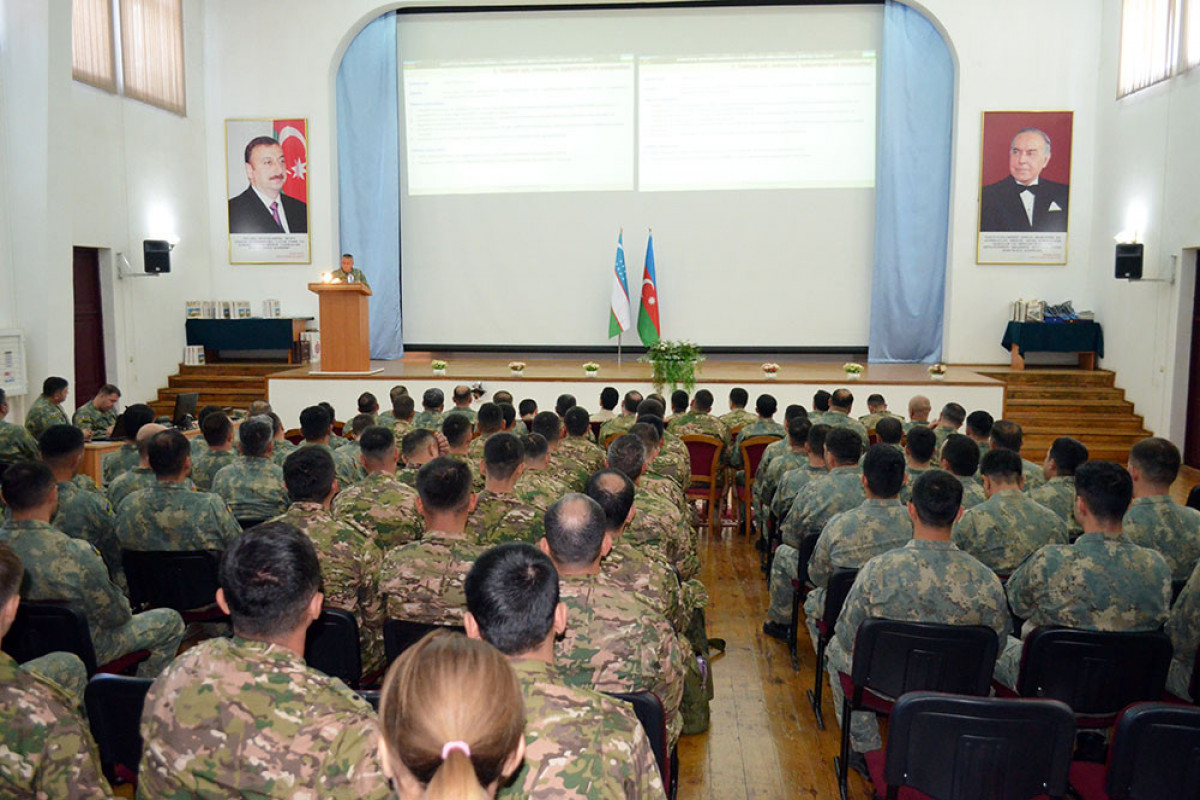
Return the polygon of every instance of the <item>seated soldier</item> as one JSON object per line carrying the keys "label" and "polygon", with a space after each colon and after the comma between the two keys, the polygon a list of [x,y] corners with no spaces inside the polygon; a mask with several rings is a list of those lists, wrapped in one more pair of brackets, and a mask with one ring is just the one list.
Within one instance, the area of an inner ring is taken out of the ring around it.
{"label": "seated soldier", "polygon": [[[324,409],[328,415],[331,431],[329,437],[328,446],[335,451],[346,445],[350,441],[336,432],[335,428],[339,425],[337,419],[335,410],[329,402],[323,401],[317,404],[317,405]],[[343,429],[347,426],[342,425]]]}
{"label": "seated soldier", "polygon": [[966,511],[955,525],[952,540],[958,547],[971,554],[1000,575],[1009,575],[1031,554],[1048,544],[1064,544],[1068,542],[1066,524],[1056,513],[1032,500],[1022,492],[1023,479],[1019,455],[1001,448],[989,452],[981,461],[980,469],[986,501]]}
{"label": "seated soldier", "polygon": [[[1045,624],[1100,631],[1156,631],[1168,618],[1172,591],[1170,570],[1161,553],[1129,542],[1122,534],[1122,519],[1129,506],[1133,489],[1129,474],[1113,462],[1089,461],[1077,469],[1075,514],[1085,532],[1072,545],[1056,544],[1046,545],[1024,561],[1005,584],[1012,614],[1025,620],[1025,633]],[[1009,688],[1016,687],[1023,642],[1011,637],[997,661],[996,678]]]}
{"label": "seated soldier", "polygon": [[459,414],[467,417],[470,424],[473,428],[477,418],[477,412],[471,406],[473,399],[473,394],[471,388],[466,385],[456,385],[452,393],[452,398],[453,406],[446,416],[453,414]]}
{"label": "seated soldier", "polygon": [[538,545],[551,559],[559,574],[560,596],[571,622],[554,651],[566,684],[608,692],[653,691],[664,704],[670,741],[675,742],[682,727],[681,708],[686,654],[669,622],[641,599],[599,581],[601,559],[610,547],[603,509],[586,495],[571,493],[560,499],[545,514],[546,537]]}
{"label": "seated soldier", "polygon": [[304,443],[299,449],[319,449],[329,453],[334,464],[337,480],[349,486],[360,478],[361,464],[353,458],[335,456],[332,444],[332,415],[319,403],[304,409],[300,414],[301,432],[304,438]]}
{"label": "seated soldier", "polygon": [[758,416],[755,421],[748,423],[742,427],[736,438],[730,454],[729,462],[732,467],[739,470],[743,467],[741,448],[742,441],[757,436],[771,436],[777,438],[782,438],[786,436],[786,430],[773,419],[777,409],[777,401],[771,394],[761,394],[756,400],[756,409]]}
{"label": "seated soldier", "polygon": [[501,430],[519,435],[524,435],[529,432],[524,423],[517,419],[517,412],[514,406],[510,403],[496,400],[496,404],[500,407],[503,423]]}
{"label": "seated soldier", "polygon": [[415,428],[404,436],[401,442],[401,457],[405,467],[397,470],[397,480],[415,489],[418,470],[423,466],[439,456],[439,444],[435,434],[427,429]]}
{"label": "seated soldier", "polygon": [[867,397],[868,414],[860,417],[859,421],[868,431],[877,430],[878,422],[885,418],[890,418],[902,423],[902,419],[888,410],[886,400],[882,394],[874,393]]}
{"label": "seated soldier", "polygon": [[603,447],[610,437],[627,433],[635,422],[639,406],[644,399],[641,393],[635,390],[630,390],[623,396],[620,414],[607,421],[601,426],[598,436],[598,443]]}
{"label": "seated soldier", "polygon": [[662,464],[661,454],[663,447],[663,423],[656,415],[639,415],[639,421],[630,429],[629,433],[638,436],[642,441],[646,449],[646,461],[648,465],[639,482],[643,489],[660,497],[679,509],[681,516],[686,517],[690,512],[684,491],[678,483],[670,477],[656,471],[656,467]]}
{"label": "seated soldier", "polygon": [[96,437],[110,436],[118,416],[115,410],[121,395],[120,390],[114,385],[106,383],[99,388],[93,398],[76,410],[72,417],[72,424],[84,433],[85,439],[90,440]]}
{"label": "seated soldier", "polygon": [[[394,385],[389,392],[389,399],[390,409],[379,414],[376,420],[376,424],[387,427],[394,427],[398,421],[404,418],[400,413],[398,402],[401,397],[410,397],[406,386],[400,385]],[[411,402],[409,407],[412,408]]]}
{"label": "seated soldier", "polygon": [[589,475],[602,468],[604,463],[604,452],[591,441],[589,415],[586,409],[576,405],[565,413],[563,423],[567,435],[560,441],[559,451],[563,459],[580,465],[581,469]]}
{"label": "seated soldier", "polygon": [[620,395],[618,391],[615,387],[608,386],[603,388],[600,394],[599,399],[600,411],[594,413],[590,415],[590,422],[598,422],[602,424],[612,419],[616,416],[615,410],[620,400]]}
{"label": "seated soldier", "polygon": [[822,389],[815,392],[812,400],[813,410],[809,412],[809,419],[815,424],[822,424],[819,419],[830,411],[831,392]]}
{"label": "seated soldier", "polygon": [[[837,621],[834,636],[828,648],[828,669],[832,699],[839,726],[847,723],[842,719],[843,695],[838,673],[850,673],[853,660],[855,640],[860,624],[869,617],[902,621],[962,625],[983,625],[994,629],[1001,644],[1009,632],[1010,618],[1002,584],[993,572],[950,542],[952,525],[960,514],[961,483],[953,476],[941,470],[931,470],[918,478],[907,510],[913,525],[913,539],[905,545],[871,558],[860,570]],[[850,721],[851,767],[862,772],[866,768],[862,753],[882,747],[875,715],[869,712],[854,712]]]}
{"label": "seated soldier", "polygon": [[273,427],[273,455],[272,459],[277,465],[281,466],[286,457],[297,448],[297,445],[288,440],[285,435],[286,431],[278,414],[271,412],[268,415],[271,419]]}
{"label": "seated soldier", "polygon": [[528,429],[528,425],[539,412],[538,406],[536,401],[530,398],[525,398],[520,401],[518,408],[521,423]]}
{"label": "seated soldier", "polygon": [[773,501],[780,481],[787,472],[804,468],[810,461],[806,446],[808,435],[813,426],[806,413],[793,416],[787,423],[788,436],[779,442],[787,445],[787,450],[780,452],[765,468],[761,463],[752,489],[757,500],[756,513],[760,519],[768,519]]}
{"label": "seated soldier", "polygon": [[1154,437],[1141,440],[1132,447],[1129,458],[1129,469],[1133,483],[1133,499],[1123,521],[1122,528],[1127,539],[1136,544],[1153,548],[1163,555],[1171,569],[1173,580],[1186,580],[1200,559],[1200,512],[1174,502],[1169,493],[1180,469],[1181,460],[1178,448],[1166,439]]}
{"label": "seated soldier", "polygon": [[57,487],[51,469],[39,462],[26,462],[9,467],[4,474],[0,492],[13,517],[0,527],[0,542],[7,543],[23,563],[26,574],[25,599],[30,601],[65,600],[84,613],[87,619],[98,663],[104,664],[138,650],[150,650],[152,655],[138,666],[138,677],[155,677],[176,654],[184,632],[183,620],[177,612],[170,609],[157,609],[133,615],[128,600],[110,579],[105,563],[90,544],[68,537],[51,526],[50,520],[57,505]]}
{"label": "seated soldier", "polygon": [[224,413],[222,407],[215,405],[206,405],[198,411],[196,421],[196,426],[202,435],[191,437],[189,443],[193,465],[204,455],[208,447],[206,439],[203,436],[203,425],[206,418],[213,413]]}
{"label": "seated soldier", "polygon": [[271,414],[273,409],[268,401],[264,400],[255,400],[250,403],[247,408],[247,417],[264,416]]}
{"label": "seated soldier", "polygon": [[[1028,492],[1030,498],[1053,511],[1067,523],[1069,538],[1075,539],[1082,531],[1073,514],[1075,494],[1075,472],[1079,465],[1088,461],[1089,455],[1087,447],[1079,440],[1069,437],[1058,437],[1047,452],[1043,468],[1047,483]],[[1135,496],[1137,491],[1137,483],[1135,479]]]}
{"label": "seated soldier", "polygon": [[466,532],[467,520],[476,503],[476,496],[472,493],[470,471],[463,462],[440,456],[423,465],[417,475],[418,507],[424,519],[425,529],[422,539],[389,550],[383,557],[381,591],[386,601],[386,617],[445,626],[460,626],[465,606],[463,580],[471,565],[486,548],[476,544],[472,535]]}
{"label": "seated soldier", "polygon": [[694,434],[713,436],[722,440],[727,453],[732,442],[729,430],[725,423],[711,413],[714,400],[712,393],[705,388],[696,392],[692,399],[689,411],[673,418],[668,424],[668,430],[679,436]]}
{"label": "seated soldier", "polygon": [[682,389],[676,389],[672,394],[670,399],[671,405],[671,415],[663,421],[668,424],[674,419],[686,413],[689,408],[689,396],[687,391]]}
{"label": "seated soldier", "polygon": [[683,581],[695,577],[700,569],[697,547],[691,528],[679,508],[658,494],[648,490],[641,484],[646,471],[648,454],[643,439],[631,433],[617,437],[609,447],[606,459],[606,466],[624,474],[635,486],[635,516],[626,528],[626,535],[631,544],[657,550],[677,571]]}
{"label": "seated soldier", "polygon": [[958,477],[963,486],[962,508],[966,511],[984,502],[987,498],[981,485],[975,479],[980,459],[980,452],[977,443],[969,437],[961,434],[951,434],[945,439],[940,452],[940,468]]}
{"label": "seated soldier", "polygon": [[555,413],[561,420],[569,410],[577,405],[577,401],[574,395],[568,393],[564,393],[557,396],[555,407]]}
{"label": "seated soldier", "polygon": [[965,425],[966,435],[976,442],[980,452],[980,458],[991,449],[990,439],[991,433],[994,422],[992,415],[986,411],[976,410],[967,415]]}
{"label": "seated soldier", "polygon": [[121,425],[125,438],[125,444],[116,452],[106,455],[102,460],[102,471],[103,485],[108,486],[123,473],[138,466],[140,459],[138,451],[137,437],[142,426],[153,423],[156,417],[152,408],[145,404],[135,404],[127,407],[121,416]]}
{"label": "seated soldier", "polygon": [[363,673],[370,673],[383,665],[382,604],[379,594],[379,551],[371,542],[368,533],[351,520],[334,517],[330,509],[338,488],[332,456],[326,448],[305,446],[286,458],[283,468],[284,480],[291,502],[287,512],[271,521],[286,523],[298,529],[311,539],[321,560],[324,576],[324,593],[327,604],[354,614],[359,628]]}
{"label": "seated soldier", "polygon": [[901,442],[904,434],[903,424],[899,416],[887,416],[880,419],[875,425],[875,431],[879,442],[890,446],[902,455],[905,455],[905,448]]}
{"label": "seated soldier", "polygon": [[572,491],[576,491],[582,487],[590,473],[580,462],[570,457],[568,453],[561,450],[560,446],[564,431],[562,419],[555,413],[547,411],[537,414],[530,425],[531,433],[540,435],[546,440],[549,456],[549,462],[546,471],[549,476]]}
{"label": "seated soldier", "polygon": [[214,474],[211,490],[223,499],[238,522],[262,521],[284,513],[289,503],[281,467],[273,461],[273,424],[268,416],[255,416],[242,422],[238,430],[241,454]]}
{"label": "seated soldier", "polygon": [[904,430],[907,435],[914,427],[929,427],[930,423],[928,418],[932,408],[931,402],[928,397],[921,395],[915,395],[909,400],[908,407],[909,422],[905,423]]}
{"label": "seated soldier", "polygon": [[[156,478],[153,469],[150,467],[148,453],[150,441],[159,433],[168,429],[164,426],[156,423],[148,423],[139,429],[136,439],[136,446],[139,459],[137,466],[123,472],[107,485],[106,494],[114,514],[119,508],[121,501],[134,492],[140,489],[149,488],[155,484]],[[189,477],[185,484],[190,489],[194,487]]]}
{"label": "seated soldier", "polygon": [[808,461],[799,468],[785,473],[780,477],[771,506],[771,515],[775,522],[776,530],[781,530],[792,508],[795,498],[808,483],[820,477],[828,474],[825,457],[825,439],[830,428],[821,424],[813,424],[806,438],[804,448]]}
{"label": "seated soldier", "polygon": [[201,432],[207,446],[203,455],[196,459],[191,471],[191,477],[197,489],[206,492],[211,491],[213,478],[217,471],[233,462],[236,455],[233,445],[235,432],[233,424],[224,413],[220,411],[208,414],[201,426]]}
{"label": "seated soldier", "polygon": [[660,447],[658,456],[649,462],[649,471],[670,479],[676,483],[681,491],[686,491],[691,482],[691,465],[689,451],[679,436],[668,431],[663,421],[664,407],[661,401],[652,396],[646,398],[639,406],[638,413],[635,424],[646,423],[652,424],[658,435]]}
{"label": "seated soldier", "polygon": [[358,412],[361,415],[365,414],[372,418],[371,425],[375,424],[376,418],[379,414],[380,405],[375,395],[370,392],[363,392],[358,398],[356,403]]}
{"label": "seated soldier", "polygon": [[923,474],[935,468],[932,460],[936,457],[937,445],[936,435],[930,426],[916,426],[908,431],[905,447],[906,465],[906,487],[901,491],[900,498],[903,503],[907,503],[911,498],[911,492],[916,480]]}
{"label": "seated soldier", "polygon": [[1191,695],[1191,680],[1200,643],[1200,565],[1196,566],[1173,604],[1165,629],[1171,640],[1174,652],[1168,675],[1167,690],[1173,695],[1194,702],[1195,698]]}
{"label": "seated soldier", "polygon": [[[758,468],[755,487],[756,513],[760,489],[757,482],[769,468],[774,460],[792,451],[792,447],[789,437],[785,436],[764,447]],[[801,417],[808,419],[807,409],[801,404],[789,404],[784,410],[783,426],[786,432],[791,420]]]}
{"label": "seated soldier", "polygon": [[398,440],[414,429],[413,422],[415,415],[415,400],[407,394],[395,400],[392,413],[393,419],[392,428]]}
{"label": "seated soldier", "polygon": [[948,436],[959,431],[965,421],[966,411],[960,404],[953,402],[945,404],[936,422],[932,427],[936,437],[935,454],[939,453],[943,443]]}
{"label": "seated soldier", "polygon": [[864,451],[869,445],[869,438],[865,427],[857,420],[851,416],[854,399],[853,394],[847,389],[841,388],[834,391],[830,397],[830,411],[822,416],[817,420],[834,428],[845,427],[855,432],[859,437]]}
{"label": "seated soldier", "polygon": [[652,748],[631,706],[587,688],[569,685],[555,666],[555,638],[565,633],[570,621],[565,604],[559,601],[559,580],[554,565],[546,555],[530,544],[511,542],[484,552],[472,567],[464,583],[468,611],[463,618],[468,637],[490,643],[508,658],[520,682],[526,710],[526,746],[524,764],[511,789],[502,791],[499,796],[575,798],[613,797],[666,798]]}
{"label": "seated soldier", "polygon": [[[994,423],[991,432],[989,441],[992,449],[1001,448],[1011,450],[1020,454],[1023,441],[1023,432],[1021,427],[1018,423],[1007,420],[1001,420]],[[1045,477],[1042,467],[1026,459],[1022,459],[1025,491],[1032,491],[1045,483]]]}
{"label": "seated soldier", "polygon": [[141,551],[167,551],[222,550],[242,531],[223,499],[214,494],[192,490],[186,482],[191,468],[190,449],[186,437],[177,430],[166,430],[157,434],[151,439],[147,449],[148,460],[156,478],[154,486],[134,492],[122,501],[117,513],[116,532],[123,549]]}
{"label": "seated soldier", "polygon": [[365,430],[375,424],[373,415],[359,413],[353,418],[345,430],[347,441],[345,445],[333,451],[336,470],[339,476],[339,482],[343,488],[348,488],[366,477],[366,473],[361,461],[361,451],[359,440]]}
{"label": "seated soldier", "polygon": [[[103,774],[96,745],[80,709],[82,694],[87,678],[83,663],[74,654],[56,653],[18,665],[6,652],[0,652],[0,727],[3,731],[3,754],[0,758],[0,782],[9,797],[72,800],[100,800],[114,796]],[[0,544],[0,640],[8,633],[15,619],[20,602],[20,587],[24,571],[21,561],[7,545]],[[54,680],[47,680],[42,667],[52,666],[57,674]]]}
{"label": "seated soldier", "polygon": [[513,492],[525,502],[545,510],[550,504],[569,491],[569,487],[551,469],[551,457],[548,443],[543,435],[532,433],[519,438],[524,455],[525,468],[514,487]]}
{"label": "seated soldier", "polygon": [[100,553],[114,582],[123,586],[124,577],[121,567],[120,547],[115,530],[115,519],[110,505],[105,497],[86,476],[77,474],[83,458],[85,444],[83,431],[73,426],[57,425],[49,428],[41,436],[39,443],[42,459],[53,472],[57,481],[59,501],[58,509],[52,521],[53,526],[70,537],[87,541]]}
{"label": "seated soldier", "polygon": [[36,441],[23,426],[15,425],[4,420],[10,410],[6,392],[0,388],[0,464],[10,464],[38,459],[40,455],[37,446]]}
{"label": "seated soldier", "polygon": [[26,414],[25,427],[29,434],[36,440],[52,425],[69,425],[70,421],[62,406],[68,394],[68,381],[64,378],[52,376],[43,381],[42,392],[36,399]]}
{"label": "seated soldier", "polygon": [[757,419],[756,415],[746,410],[749,399],[748,393],[744,388],[735,387],[729,391],[728,404],[730,411],[718,418],[733,435],[735,430],[753,422]]}
{"label": "seated soldier", "polygon": [[446,439],[449,449],[444,455],[466,464],[472,473],[472,491],[478,492],[482,490],[484,481],[479,462],[471,459],[468,452],[472,437],[472,423],[466,414],[450,412],[444,419],[442,425],[442,432]]}
{"label": "seated soldier", "polygon": [[444,394],[441,389],[431,388],[423,392],[422,401],[423,410],[415,415],[412,423],[414,428],[422,428],[428,430],[437,431],[441,430],[443,420]]}
{"label": "seated soldier", "polygon": [[488,437],[504,430],[504,416],[500,406],[492,401],[481,405],[477,415],[477,427],[480,435],[470,441],[467,451],[468,458],[477,463],[481,462],[483,458],[483,448]]}
{"label": "seated soldier", "polygon": [[397,480],[396,473],[399,455],[392,429],[384,426],[371,426],[364,431],[358,441],[366,477],[354,486],[339,492],[334,500],[333,509],[334,516],[352,520],[365,530],[378,549],[385,550],[420,538],[425,526],[417,506],[418,495],[415,489]]}
{"label": "seated soldier", "polygon": [[524,449],[518,437],[507,433],[498,433],[490,437],[484,449],[483,473],[485,477],[485,488],[478,496],[476,506],[468,517],[466,529],[476,544],[488,546],[508,541],[522,541],[534,543],[543,536],[542,515],[545,509],[527,502],[513,491],[525,469]]}
{"label": "seated soldier", "polygon": [[222,554],[216,603],[231,616],[234,636],[207,640],[185,652],[152,684],[145,700],[140,731],[144,742],[138,790],[143,797],[225,797],[286,798],[303,797],[386,800],[392,796],[373,747],[378,722],[369,705],[340,681],[305,665],[303,657],[308,626],[322,614],[322,566],[311,541],[293,526],[269,522],[247,531]]}
{"label": "seated soldier", "polygon": [[[820,534],[808,566],[808,576],[815,589],[808,594],[804,604],[807,626],[815,648],[818,638],[817,622],[822,618],[825,602],[825,587],[837,568],[859,568],[875,556],[904,545],[912,539],[912,523],[906,507],[898,501],[899,491],[905,480],[904,458],[887,445],[876,444],[869,449],[862,463],[862,481],[867,497],[861,505],[832,517]],[[781,614],[773,610],[772,619],[788,618],[790,607]]]}

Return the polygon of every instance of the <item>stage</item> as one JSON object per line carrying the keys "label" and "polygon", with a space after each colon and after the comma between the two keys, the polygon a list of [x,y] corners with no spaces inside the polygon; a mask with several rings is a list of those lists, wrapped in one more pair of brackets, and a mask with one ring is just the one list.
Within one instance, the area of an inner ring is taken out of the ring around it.
{"label": "stage", "polygon": [[[540,410],[552,410],[558,395],[570,392],[587,411],[599,411],[598,395],[604,386],[614,386],[621,394],[631,389],[652,393],[650,365],[638,362],[636,356],[624,358],[619,365],[615,355],[486,354],[459,352],[413,352],[398,360],[370,362],[375,374],[360,376],[311,374],[320,364],[282,370],[266,377],[269,401],[288,427],[296,425],[302,408],[324,400],[333,404],[338,419],[349,421],[354,415],[359,394],[369,391],[376,395],[382,410],[389,410],[389,389],[400,383],[416,398],[418,412],[422,393],[431,387],[444,390],[447,410],[452,404],[450,398],[454,386],[481,382],[486,394],[474,405],[490,400],[494,391],[506,388],[517,401],[534,398]],[[786,404],[799,403],[810,409],[814,392],[847,387],[855,396],[853,416],[867,414],[866,397],[874,392],[884,395],[893,413],[906,414],[908,398],[919,393],[930,397],[934,417],[945,402],[960,402],[969,411],[983,408],[999,420],[1004,412],[1004,383],[967,367],[951,365],[943,380],[931,379],[924,364],[864,364],[865,371],[858,380],[848,381],[842,370],[843,358],[817,360],[812,356],[711,355],[698,368],[696,389],[706,388],[714,393],[714,414],[728,411],[728,391],[735,386],[746,388],[752,409],[756,395],[770,392],[779,402],[780,416]],[[767,359],[781,365],[776,377],[767,380],[760,366]],[[522,377],[512,376],[508,364],[515,359],[527,363]],[[588,360],[601,365],[596,378],[587,377],[581,365]],[[435,358],[448,363],[446,375],[435,375],[430,365]]]}

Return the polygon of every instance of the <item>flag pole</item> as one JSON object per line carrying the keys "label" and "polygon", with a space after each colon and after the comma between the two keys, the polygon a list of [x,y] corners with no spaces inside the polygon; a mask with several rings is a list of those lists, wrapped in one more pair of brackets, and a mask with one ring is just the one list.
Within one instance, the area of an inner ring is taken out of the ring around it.
{"label": "flag pole", "polygon": [[[622,343],[623,331],[619,327],[618,334],[618,369],[620,369],[622,365]],[[623,236],[623,225],[619,231],[619,241]]]}

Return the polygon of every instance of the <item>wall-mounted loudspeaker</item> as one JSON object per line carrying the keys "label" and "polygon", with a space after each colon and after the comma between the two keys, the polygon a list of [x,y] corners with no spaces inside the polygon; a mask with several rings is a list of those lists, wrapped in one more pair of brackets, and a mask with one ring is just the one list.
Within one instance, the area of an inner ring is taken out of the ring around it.
{"label": "wall-mounted loudspeaker", "polygon": [[170,256],[171,246],[167,240],[144,240],[144,271],[149,274],[170,273]]}
{"label": "wall-mounted loudspeaker", "polygon": [[1117,243],[1116,247],[1115,266],[1115,275],[1118,279],[1141,280],[1143,267],[1143,254],[1144,246],[1140,243]]}

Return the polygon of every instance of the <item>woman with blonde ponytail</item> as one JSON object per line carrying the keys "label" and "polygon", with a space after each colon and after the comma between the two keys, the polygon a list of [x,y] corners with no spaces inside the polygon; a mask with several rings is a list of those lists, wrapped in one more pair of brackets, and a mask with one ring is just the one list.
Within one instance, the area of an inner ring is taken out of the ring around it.
{"label": "woman with blonde ponytail", "polygon": [[494,797],[498,788],[518,770],[524,754],[524,708],[518,680],[506,659],[492,646],[459,634],[440,631],[429,634],[402,654],[389,669],[381,693],[379,750],[384,772],[391,778],[401,800],[483,800]]}

